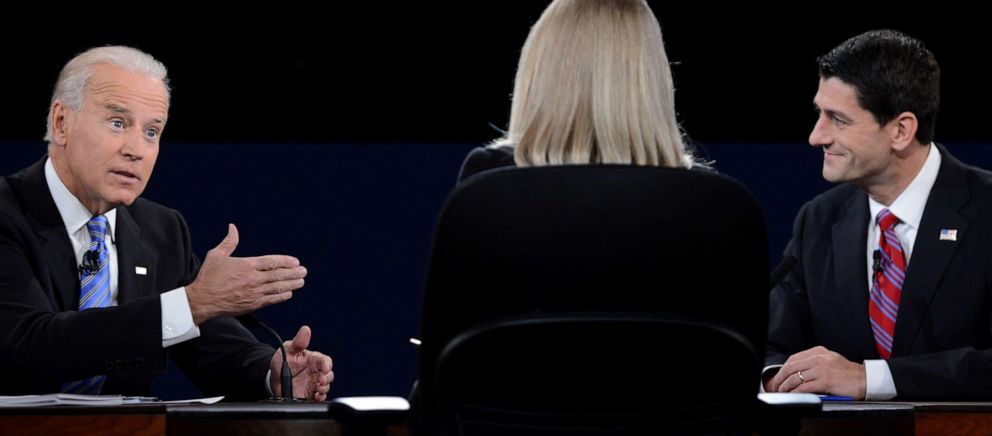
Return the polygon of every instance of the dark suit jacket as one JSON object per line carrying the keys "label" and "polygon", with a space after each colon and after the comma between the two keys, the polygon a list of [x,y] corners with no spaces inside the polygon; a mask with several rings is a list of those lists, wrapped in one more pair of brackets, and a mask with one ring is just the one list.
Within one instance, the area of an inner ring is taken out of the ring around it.
{"label": "dark suit jacket", "polygon": [[[902,291],[889,367],[897,390],[897,399],[958,400],[992,398],[992,297],[992,173],[964,165],[939,146],[943,157],[938,176],[927,201]],[[861,188],[847,184],[831,189],[804,205],[795,221],[792,239],[784,254],[797,257],[798,264],[771,293],[770,324],[767,358],[769,364],[784,362],[789,355],[820,344],[854,362],[878,358],[868,318],[868,284],[866,250],[869,216],[867,195]],[[941,229],[957,229],[957,241],[939,240]]]}
{"label": "dark suit jacket", "polygon": [[[129,207],[117,207],[116,241],[118,252],[118,303],[116,307],[78,311],[80,285],[76,261],[66,229],[45,181],[43,160],[12,176],[0,178],[0,373],[5,375],[0,394],[58,393],[61,383],[99,374],[109,375],[101,393],[147,394],[153,375],[164,371],[168,353],[204,393],[238,399],[266,398],[265,377],[274,349],[257,342],[251,334],[231,318],[216,318],[200,325],[201,337],[164,349],[162,345],[160,293],[191,283],[200,265],[192,250],[186,224],[179,212],[140,198]],[[137,266],[147,268],[146,276],[134,273]]]}

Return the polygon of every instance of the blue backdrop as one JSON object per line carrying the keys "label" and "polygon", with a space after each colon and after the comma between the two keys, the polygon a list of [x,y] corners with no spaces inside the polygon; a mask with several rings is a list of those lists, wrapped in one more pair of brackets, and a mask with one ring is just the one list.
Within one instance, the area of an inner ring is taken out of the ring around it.
{"label": "blue backdrop", "polygon": [[[182,211],[188,222],[197,254],[202,256],[223,238],[228,221],[238,225],[242,241],[234,255],[249,256],[276,253],[297,255],[308,269],[307,285],[288,302],[260,310],[260,316],[289,338],[301,324],[309,324],[315,331],[312,347],[333,356],[336,379],[330,395],[406,395],[417,371],[417,354],[407,338],[418,336],[420,301],[434,219],[455,182],[461,160],[473,145],[462,144],[165,144],[144,197]],[[700,147],[699,153],[715,162],[716,168],[749,186],[764,210],[769,229],[771,261],[776,264],[788,239],[792,221],[801,204],[831,186],[820,178],[821,151],[798,144],[717,144]],[[40,143],[0,142],[0,173],[9,174],[38,160],[45,150]],[[992,144],[947,144],[952,153],[966,162],[986,168],[992,167]],[[188,398],[199,394],[174,367],[155,387],[163,398]]]}

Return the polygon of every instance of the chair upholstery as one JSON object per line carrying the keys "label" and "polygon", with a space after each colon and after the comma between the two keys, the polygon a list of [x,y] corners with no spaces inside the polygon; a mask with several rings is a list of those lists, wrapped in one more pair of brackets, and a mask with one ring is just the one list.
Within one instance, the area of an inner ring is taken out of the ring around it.
{"label": "chair upholstery", "polygon": [[[765,223],[751,194],[733,179],[711,172],[666,168],[603,165],[496,169],[469,178],[450,195],[438,219],[424,296],[418,410],[427,427],[448,434],[502,434],[508,428],[525,434],[558,434],[564,427],[576,430],[575,434],[608,434],[607,427],[631,434],[636,431],[688,433],[680,422],[728,422],[702,432],[731,433],[742,431],[736,414],[743,398],[754,401],[767,331],[768,256]],[[565,416],[592,417],[585,425],[556,420]],[[618,330],[624,332],[586,343],[590,335]],[[515,416],[543,416],[551,420],[517,422]],[[498,410],[509,414],[474,414],[466,411]],[[621,417],[642,416],[647,420],[624,421]],[[729,400],[734,406],[707,408]]]}

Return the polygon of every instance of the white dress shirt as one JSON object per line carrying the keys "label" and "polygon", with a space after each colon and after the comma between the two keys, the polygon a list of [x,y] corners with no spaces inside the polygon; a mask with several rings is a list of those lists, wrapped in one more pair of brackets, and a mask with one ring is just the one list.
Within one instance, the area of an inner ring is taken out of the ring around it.
{"label": "white dress shirt", "polygon": [[[900,221],[894,228],[902,247],[908,269],[920,222],[931,190],[936,180],[942,159],[939,150],[931,143],[928,147],[928,155],[918,174],[902,193],[887,207]],[[886,400],[896,397],[897,391],[890,370],[885,359],[864,360],[866,371],[866,400]],[[880,228],[875,218],[886,206],[869,197],[869,210],[870,216],[866,249],[869,293],[872,285],[873,272],[873,252],[879,248]]]}
{"label": "white dress shirt", "polygon": [[[45,162],[45,174],[47,185],[64,223],[75,254],[77,265],[82,263],[84,253],[88,250],[91,241],[86,225],[92,217],[92,213],[67,189],[55,170],[50,157]],[[199,328],[194,324],[185,289],[182,287],[160,294],[162,326],[162,346],[167,347],[198,337],[200,333]],[[111,305],[116,307],[118,299],[118,279],[120,272],[118,267],[116,245],[116,208],[104,214],[109,222],[109,237],[106,244],[109,256]],[[124,274],[136,274],[136,271],[125,271]]]}

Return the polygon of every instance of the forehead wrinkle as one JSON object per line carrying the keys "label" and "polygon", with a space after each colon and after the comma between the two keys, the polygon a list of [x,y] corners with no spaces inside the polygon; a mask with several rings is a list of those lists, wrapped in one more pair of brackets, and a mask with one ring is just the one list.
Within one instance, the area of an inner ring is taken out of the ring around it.
{"label": "forehead wrinkle", "polygon": [[[91,88],[90,94],[97,99],[96,104],[111,112],[121,114],[133,115],[134,111],[126,104],[121,100],[135,99],[138,103],[149,107],[156,111],[160,111],[167,115],[168,109],[167,99],[162,96],[152,92],[143,92],[139,90],[114,83],[98,85]],[[156,122],[165,123],[167,116],[155,116],[152,121]]]}

